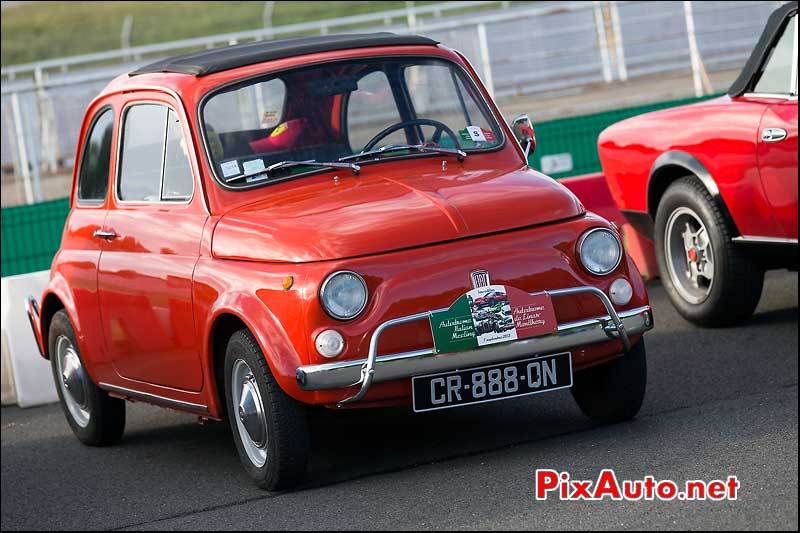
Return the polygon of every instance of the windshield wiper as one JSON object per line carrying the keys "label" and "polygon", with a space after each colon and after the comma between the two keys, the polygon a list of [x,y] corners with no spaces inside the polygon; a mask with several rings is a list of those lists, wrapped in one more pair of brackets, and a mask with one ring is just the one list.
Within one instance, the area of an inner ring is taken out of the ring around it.
{"label": "windshield wiper", "polygon": [[360,171],[360,166],[354,163],[334,162],[319,162],[314,160],[298,161],[288,160],[275,163],[263,169],[256,171],[232,177],[225,180],[225,183],[230,183],[236,181],[263,175],[268,179],[269,173],[276,170],[298,166],[326,167],[335,168],[347,168],[357,175]]}
{"label": "windshield wiper", "polygon": [[340,162],[352,160],[356,160],[367,157],[393,152],[407,150],[415,150],[424,153],[435,153],[451,155],[455,155],[461,162],[468,155],[463,150],[437,147],[421,144],[414,145],[408,144],[392,144],[373,150],[339,158]]}

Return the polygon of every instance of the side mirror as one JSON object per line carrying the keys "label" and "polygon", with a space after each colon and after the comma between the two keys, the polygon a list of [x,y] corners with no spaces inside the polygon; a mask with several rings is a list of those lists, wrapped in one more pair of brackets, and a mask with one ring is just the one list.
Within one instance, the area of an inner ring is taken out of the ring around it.
{"label": "side mirror", "polygon": [[514,135],[524,151],[526,159],[536,148],[535,134],[529,116],[525,114],[523,114],[516,117],[512,122],[511,128]]}

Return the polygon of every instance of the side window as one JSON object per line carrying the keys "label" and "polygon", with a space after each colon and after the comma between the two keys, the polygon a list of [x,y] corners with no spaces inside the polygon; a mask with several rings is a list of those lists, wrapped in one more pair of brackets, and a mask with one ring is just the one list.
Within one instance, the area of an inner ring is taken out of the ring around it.
{"label": "side window", "polygon": [[105,199],[108,187],[108,183],[114,119],[114,112],[111,108],[103,110],[95,121],[90,132],[85,144],[79,171],[77,193],[78,200],[87,203],[101,202]]}
{"label": "side window", "polygon": [[797,59],[794,55],[796,48],[796,37],[797,15],[794,15],[786,26],[782,35],[770,53],[759,79],[754,88],[754,92],[761,93],[790,94],[796,91],[796,70],[792,69]]}
{"label": "side window", "polygon": [[[348,138],[352,149],[357,152],[361,150],[368,141],[379,132],[389,126],[402,121],[387,77],[383,72],[375,71],[361,78],[358,82],[358,89],[350,94],[347,113]],[[406,142],[405,133],[401,130],[381,141],[382,145],[387,145],[396,142]]]}
{"label": "side window", "polygon": [[129,107],[124,115],[123,138],[119,184],[119,198],[124,201],[159,201],[160,195],[167,108],[157,104],[140,104]]}
{"label": "side window", "polygon": [[184,201],[191,197],[193,189],[193,177],[187,149],[180,122],[175,112],[161,104],[138,104],[128,108],[123,117],[123,130],[120,172],[118,183],[118,193],[120,200],[154,202],[163,201]]}
{"label": "side window", "polygon": [[193,176],[188,154],[188,149],[179,120],[176,113],[170,109],[168,115],[163,184],[161,194],[162,200],[169,200],[180,201],[187,200],[192,196],[193,188]]}

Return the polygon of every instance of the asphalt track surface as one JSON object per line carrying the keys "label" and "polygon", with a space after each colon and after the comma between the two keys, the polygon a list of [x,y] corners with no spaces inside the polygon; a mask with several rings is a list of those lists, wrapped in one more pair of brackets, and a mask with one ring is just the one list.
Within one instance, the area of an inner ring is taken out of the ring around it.
{"label": "asphalt track surface", "polygon": [[[243,472],[226,424],[199,426],[192,417],[141,404],[129,405],[126,435],[120,446],[103,449],[84,448],[71,434],[58,405],[28,409],[2,408],[2,529],[446,529],[581,529],[586,528],[665,529],[798,529],[798,296],[797,273],[770,272],[757,314],[741,327],[711,330],[694,327],[675,314],[660,284],[649,287],[657,326],[647,337],[649,383],[643,411],[633,422],[599,427],[582,416],[567,391],[420,415],[403,410],[317,414],[310,421],[314,450],[306,484],[294,492],[265,493],[252,486]],[[533,496],[534,472],[538,467],[570,472],[573,479],[595,479],[602,468],[611,467],[620,479],[718,479],[737,474],[741,484],[738,501],[715,502],[588,502],[536,501]]]}

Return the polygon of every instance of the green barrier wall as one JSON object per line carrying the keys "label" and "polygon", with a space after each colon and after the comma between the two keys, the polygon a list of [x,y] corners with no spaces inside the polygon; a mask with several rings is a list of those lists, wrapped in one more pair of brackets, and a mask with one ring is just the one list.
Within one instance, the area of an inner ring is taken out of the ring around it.
{"label": "green barrier wall", "polygon": [[59,247],[65,221],[70,209],[68,198],[34,204],[0,209],[0,229],[2,234],[0,238],[0,262],[3,276],[19,274],[48,269],[55,253]]}
{"label": "green barrier wall", "polygon": [[[534,169],[543,170],[542,159],[570,153],[573,168],[559,172],[550,172],[549,175],[557,179],[600,171],[601,167],[598,156],[596,143],[599,135],[605,128],[619,121],[641,114],[671,107],[693,103],[719,96],[720,95],[675,100],[640,106],[625,108],[587,115],[579,116],[533,124],[537,142],[536,150],[529,158],[529,163]],[[559,157],[562,161],[569,158]]]}
{"label": "green barrier wall", "polygon": [[[542,169],[542,158],[556,156],[562,163],[571,159],[571,168],[549,174],[556,179],[582,174],[601,171],[596,149],[596,143],[599,133],[611,124],[632,116],[656,110],[694,102],[711,97],[670,101],[539,123],[534,123],[538,147],[528,160],[533,168]],[[67,198],[32,205],[3,208],[0,225],[2,250],[1,254],[2,276],[12,275],[48,269],[53,257],[59,246],[65,220],[69,211],[69,204]]]}

